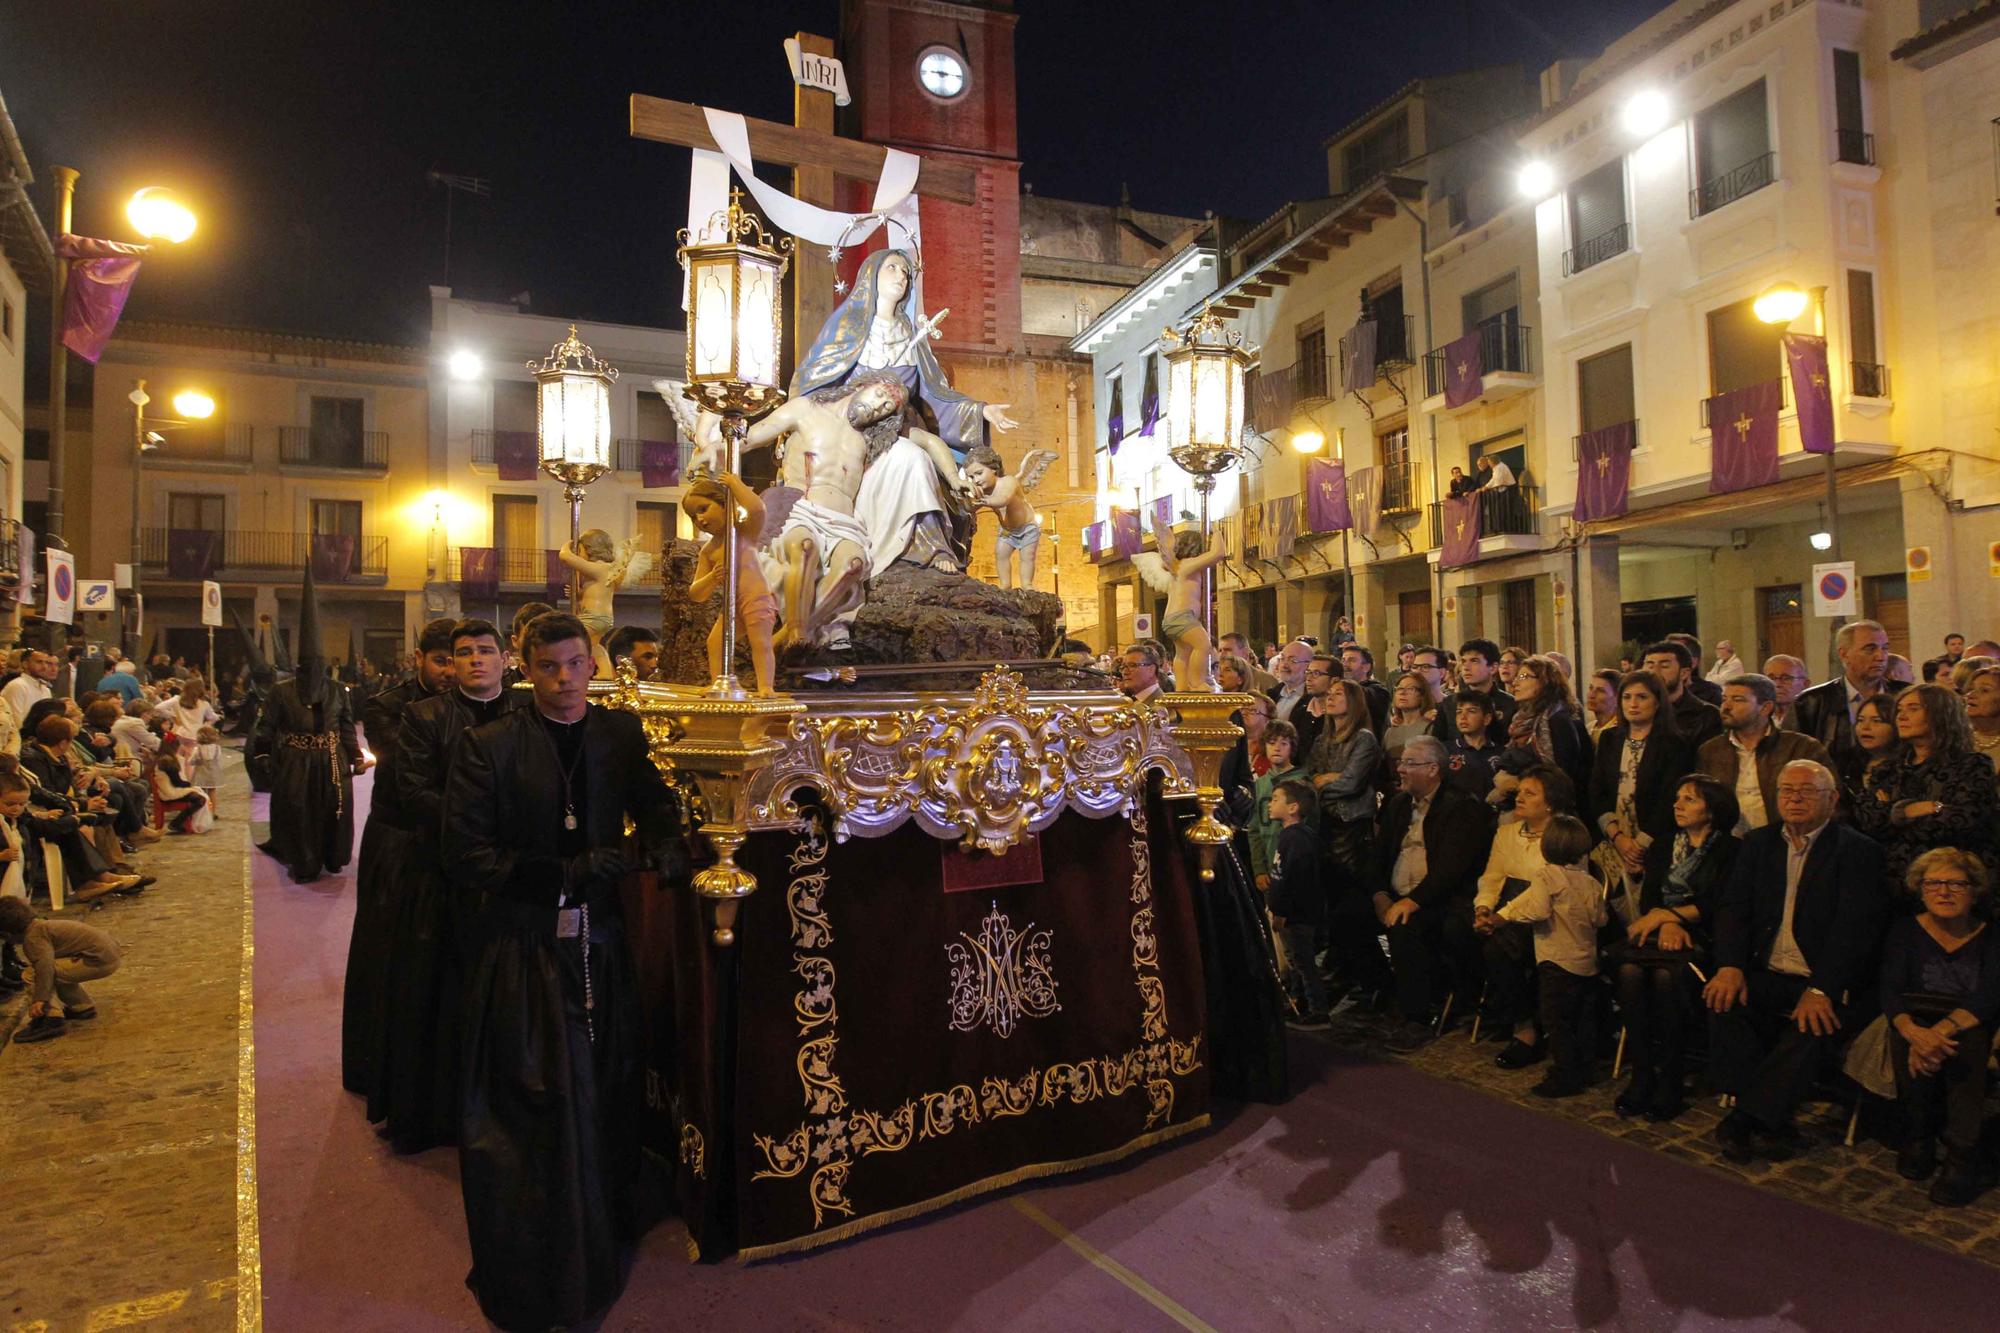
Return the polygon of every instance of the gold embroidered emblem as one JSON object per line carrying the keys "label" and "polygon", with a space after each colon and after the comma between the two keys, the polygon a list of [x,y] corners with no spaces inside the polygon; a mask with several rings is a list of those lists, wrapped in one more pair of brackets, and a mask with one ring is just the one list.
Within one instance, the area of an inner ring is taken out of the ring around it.
{"label": "gold embroidered emblem", "polygon": [[1045,1017],[1060,1010],[1049,956],[1050,930],[1036,930],[1033,922],[1018,932],[994,901],[977,937],[961,933],[962,942],[946,945],[946,956],[951,969],[950,1029],[968,1032],[986,1027],[1003,1039],[1009,1037],[1023,1019]]}
{"label": "gold embroidered emblem", "polygon": [[1746,441],[1748,432],[1753,422],[1745,412],[1733,424],[1738,434],[1740,442]]}

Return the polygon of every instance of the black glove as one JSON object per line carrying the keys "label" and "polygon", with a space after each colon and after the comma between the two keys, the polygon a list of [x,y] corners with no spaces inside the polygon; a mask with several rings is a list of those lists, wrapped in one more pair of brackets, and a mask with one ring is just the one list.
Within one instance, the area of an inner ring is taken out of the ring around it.
{"label": "black glove", "polygon": [[564,869],[564,891],[572,901],[590,898],[592,889],[615,888],[628,869],[626,857],[619,848],[597,848],[567,859]]}

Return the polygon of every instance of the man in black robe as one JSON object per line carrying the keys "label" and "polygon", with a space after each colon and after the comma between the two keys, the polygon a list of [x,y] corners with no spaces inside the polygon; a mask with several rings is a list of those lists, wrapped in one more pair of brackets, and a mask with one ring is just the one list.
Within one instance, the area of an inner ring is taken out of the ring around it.
{"label": "man in black robe", "polygon": [[365,770],[346,689],[331,677],[321,646],[315,585],[309,564],[303,580],[297,675],[275,687],[264,706],[249,746],[252,772],[262,768],[269,784],[269,839],[259,848],[283,862],[294,882],[306,883],[347,866],[353,851],[352,775]]}
{"label": "man in black robe", "polygon": [[[644,1107],[636,987],[620,921],[619,884],[645,858],[661,872],[661,891],[681,892],[688,866],[679,811],[651,759],[638,717],[589,705],[587,689],[594,667],[587,630],[570,614],[537,617],[522,636],[534,704],[466,733],[453,756],[444,804],[442,853],[455,892],[480,902],[464,1000],[460,1172],[474,1264],[468,1280],[488,1318],[504,1329],[539,1330],[578,1323],[606,1309],[622,1287],[624,1253],[638,1232],[631,1191],[639,1169],[639,1116]],[[623,824],[629,816],[637,832],[628,845]]]}
{"label": "man in black robe", "polygon": [[459,1109],[459,1010],[472,902],[454,895],[446,881],[440,849],[444,791],[453,751],[464,732],[529,703],[527,692],[502,688],[506,649],[499,630],[484,619],[468,619],[451,626],[447,639],[455,679],[452,688],[413,703],[404,711],[395,745],[393,773],[400,808],[412,832],[405,872],[388,927],[385,1038],[387,1076],[379,1106],[371,1097],[371,1118],[385,1121],[394,1146],[405,1153],[456,1141]]}
{"label": "man in black robe", "polygon": [[386,1008],[390,936],[401,886],[407,874],[413,830],[399,797],[395,774],[396,752],[404,711],[410,704],[450,689],[454,678],[451,637],[455,622],[449,618],[430,621],[419,633],[415,671],[408,680],[366,698],[362,706],[363,733],[377,760],[368,819],[363,831],[356,884],[356,904],[343,990],[342,1086],[368,1097],[372,1108],[378,1099],[386,1054],[383,1027]]}

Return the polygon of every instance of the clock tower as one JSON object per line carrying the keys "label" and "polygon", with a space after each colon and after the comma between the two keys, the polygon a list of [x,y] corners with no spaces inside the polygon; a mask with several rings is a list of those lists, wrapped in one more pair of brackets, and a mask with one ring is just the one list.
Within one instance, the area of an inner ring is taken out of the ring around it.
{"label": "clock tower", "polygon": [[[841,51],[854,101],[842,114],[844,134],[971,167],[977,174],[977,201],[967,205],[921,198],[925,304],[931,313],[948,307],[939,350],[1008,354],[1023,351],[1020,244],[1021,212],[1016,126],[1014,31],[1017,19],[1010,0],[953,3],[946,0],[843,0]],[[843,207],[866,208],[862,187],[850,185]]]}

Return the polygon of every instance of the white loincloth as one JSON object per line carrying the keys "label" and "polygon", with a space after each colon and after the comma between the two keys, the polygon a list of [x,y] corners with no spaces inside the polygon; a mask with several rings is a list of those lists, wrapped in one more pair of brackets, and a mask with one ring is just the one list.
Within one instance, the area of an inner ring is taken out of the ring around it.
{"label": "white loincloth", "polygon": [[852,542],[860,548],[864,561],[869,558],[869,531],[855,515],[842,513],[800,497],[793,505],[778,539],[780,546],[788,534],[797,529],[804,529],[815,543],[820,575],[824,578],[829,571],[833,549],[841,542]]}

